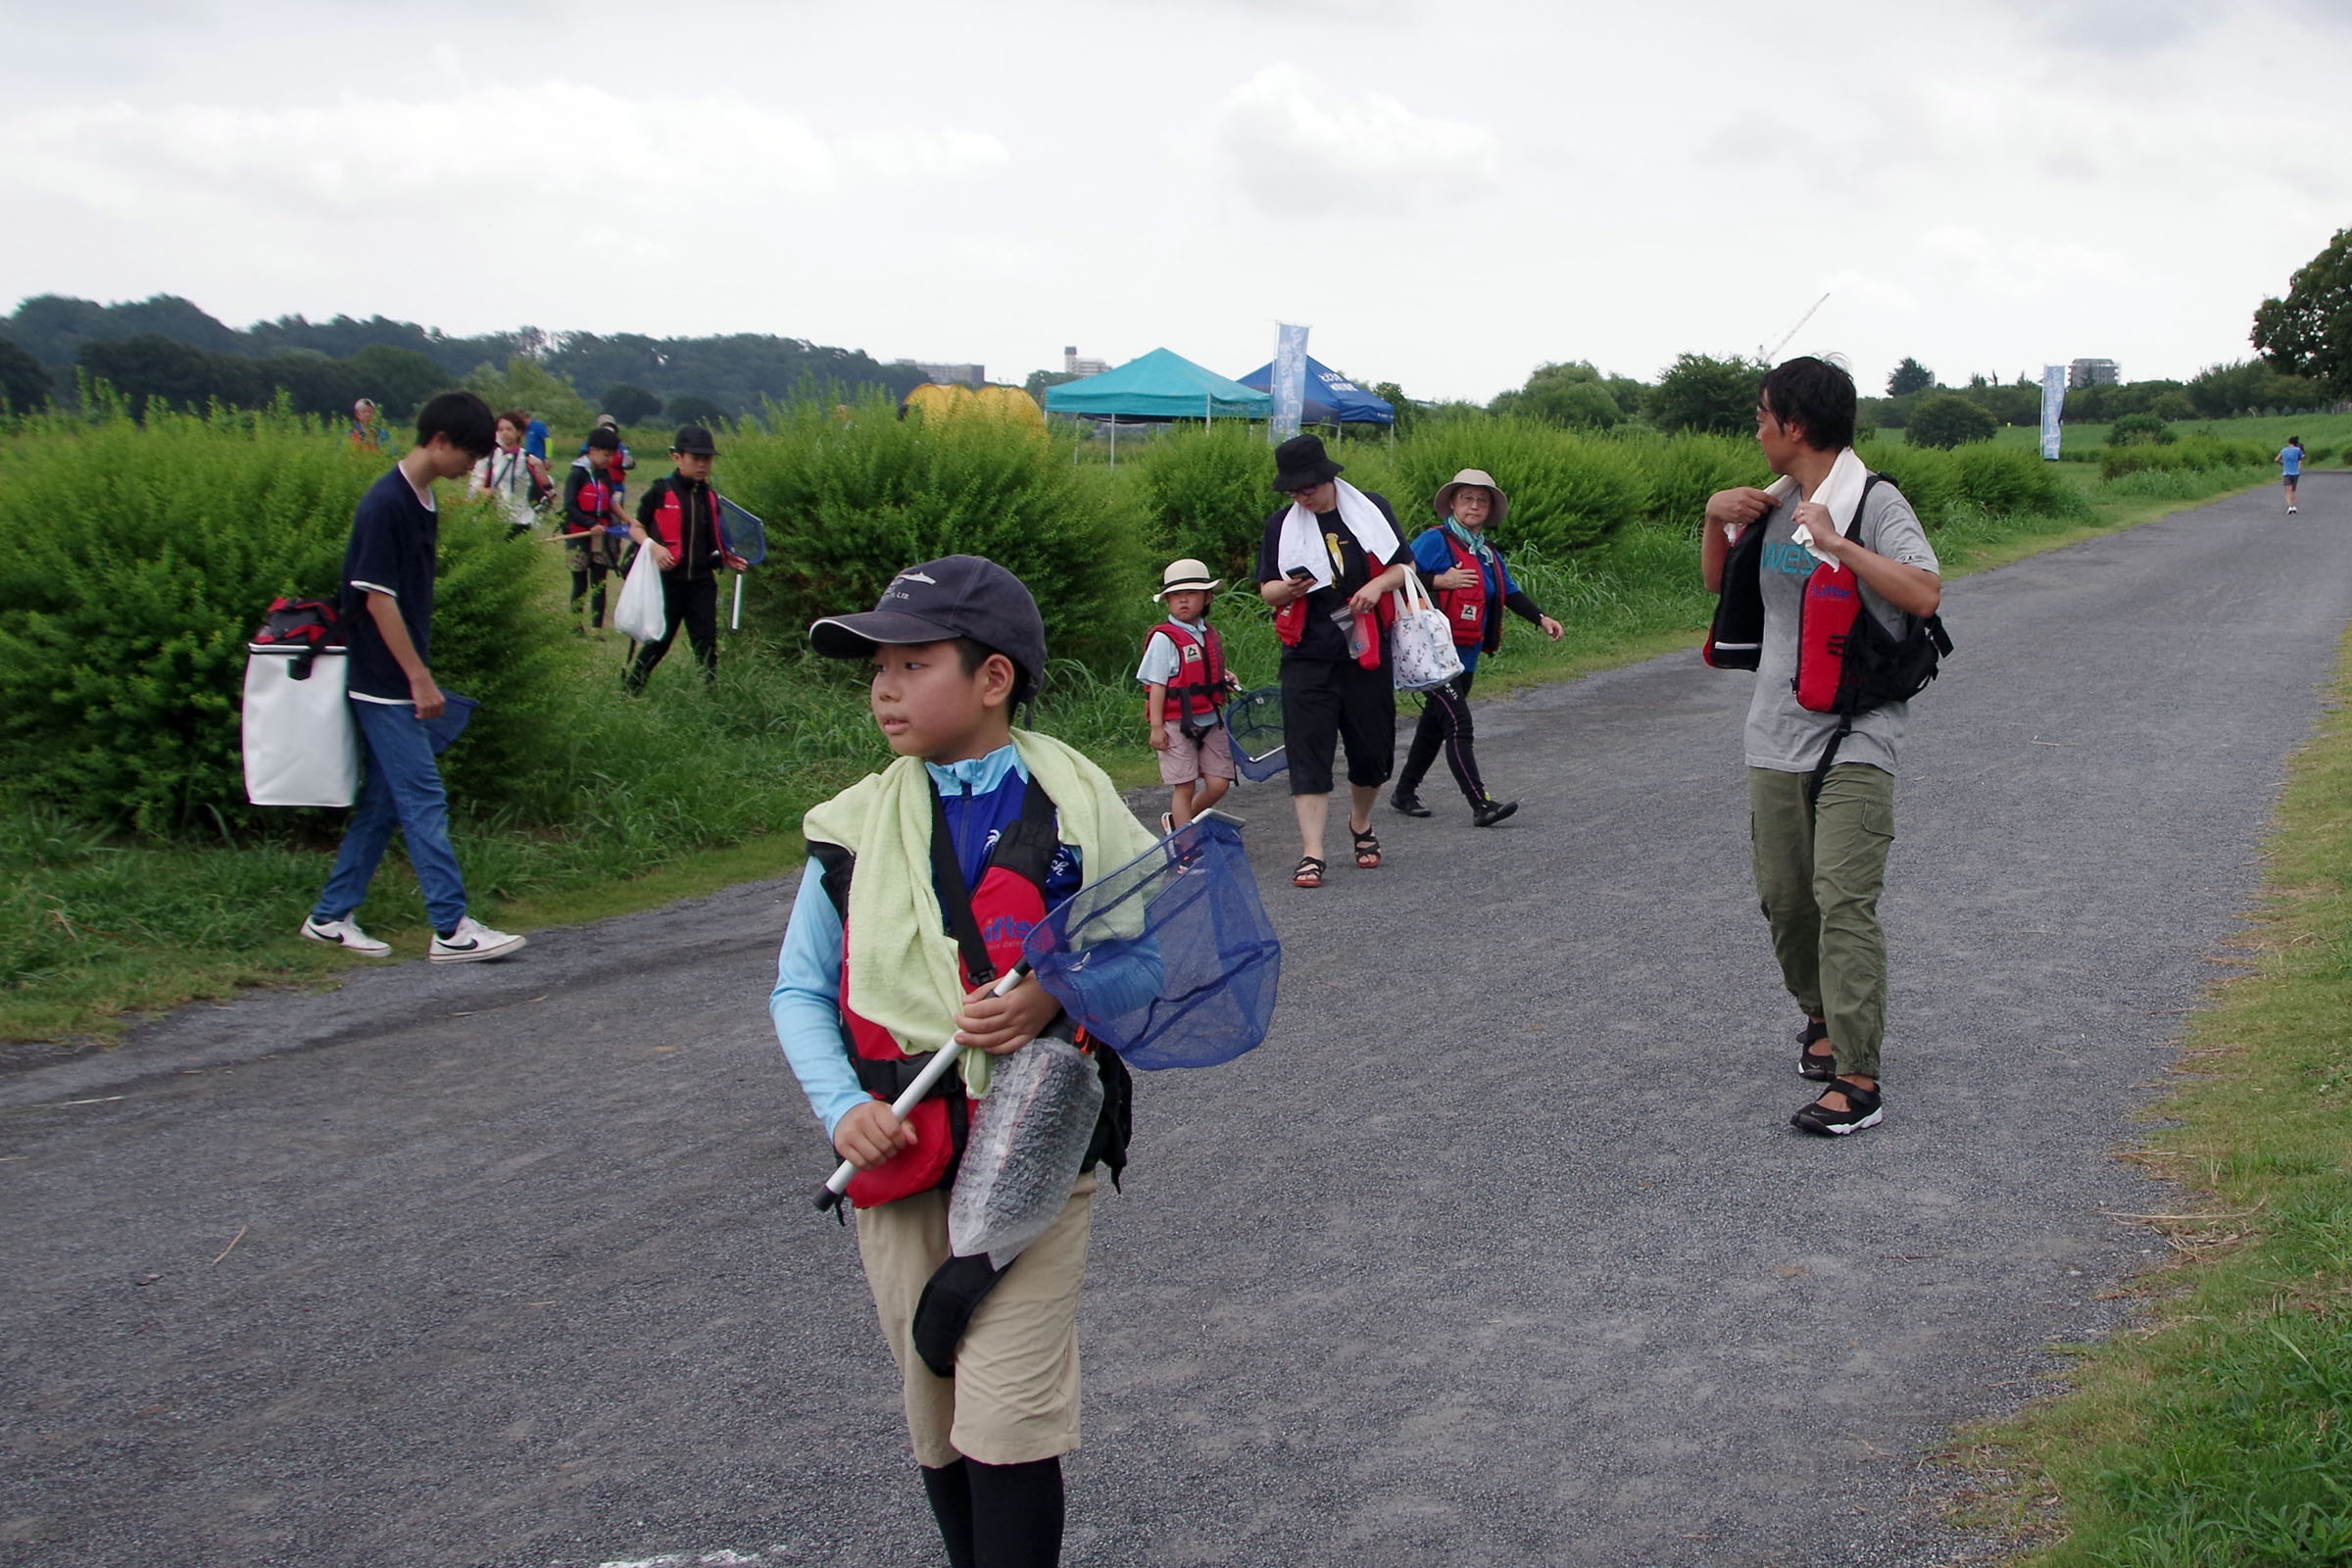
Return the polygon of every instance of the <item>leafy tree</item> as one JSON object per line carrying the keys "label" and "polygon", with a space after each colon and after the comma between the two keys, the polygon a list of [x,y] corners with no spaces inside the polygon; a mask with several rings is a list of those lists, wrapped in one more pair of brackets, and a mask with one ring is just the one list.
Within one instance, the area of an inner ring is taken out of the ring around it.
{"label": "leafy tree", "polygon": [[1973,400],[1955,393],[1937,392],[1923,395],[1911,411],[1904,434],[1909,445],[1949,449],[1971,443],[1990,440],[1998,427],[1992,416]]}
{"label": "leafy tree", "polygon": [[2264,360],[2251,360],[2210,367],[2202,370],[2186,384],[2185,393],[2196,414],[2208,418],[2226,418],[2267,410],[2300,410],[2320,406],[2328,400],[2323,387],[2299,375],[2282,375]]}
{"label": "leafy tree", "polygon": [[607,389],[602,400],[603,412],[610,413],[622,426],[636,426],[661,415],[664,402],[660,395],[630,382],[617,382]]}
{"label": "leafy tree", "polygon": [[156,334],[144,334],[114,340],[86,340],[76,354],[80,367],[91,378],[108,382],[127,400],[133,418],[145,418],[148,403],[159,399],[184,409],[201,409],[215,401],[235,406],[249,406],[261,400],[263,388],[259,374],[250,362],[214,354]]}
{"label": "leafy tree", "polygon": [[494,409],[522,409],[539,414],[552,427],[585,432],[593,421],[594,413],[569,382],[529,358],[518,356],[509,360],[502,370],[484,363],[465,377],[462,385],[482,395]]}
{"label": "leafy tree", "polygon": [[2287,374],[2309,377],[2336,397],[2352,396],[2352,229],[2340,229],[2322,252],[2293,274],[2284,298],[2266,298],[2254,313],[2251,342],[2273,368]]}
{"label": "leafy tree", "polygon": [[1389,403],[1395,411],[1395,431],[1399,434],[1407,433],[1419,417],[1420,410],[1404,393],[1399,385],[1392,381],[1382,381],[1371,387],[1371,394]]}
{"label": "leafy tree", "polygon": [[671,399],[666,410],[668,420],[676,425],[699,424],[707,427],[715,425],[727,419],[729,416],[726,409],[713,400],[692,394],[684,394]]}
{"label": "leafy tree", "polygon": [[453,378],[436,361],[418,351],[378,344],[360,349],[345,362],[362,384],[357,395],[374,399],[387,418],[398,419],[409,417],[429,398],[450,387]]}
{"label": "leafy tree", "polygon": [[1024,390],[1043,407],[1045,389],[1082,378],[1072,373],[1039,369],[1031,371],[1023,383]]}
{"label": "leafy tree", "polygon": [[51,396],[51,379],[48,371],[33,356],[9,339],[0,338],[0,403],[4,403],[8,411],[23,413],[38,407]]}
{"label": "leafy tree", "polygon": [[1686,352],[1665,370],[1648,398],[1650,423],[1669,433],[1688,429],[1736,435],[1752,430],[1759,385],[1766,367],[1739,356],[1722,359]]}
{"label": "leafy tree", "polygon": [[1936,384],[1934,372],[1914,358],[1905,357],[1889,375],[1886,385],[1888,397],[1896,397],[1932,390]]}
{"label": "leafy tree", "polygon": [[1625,414],[1607,388],[1600,372],[1590,362],[1548,363],[1537,368],[1506,406],[1511,414],[1569,428],[1608,428],[1618,423]]}

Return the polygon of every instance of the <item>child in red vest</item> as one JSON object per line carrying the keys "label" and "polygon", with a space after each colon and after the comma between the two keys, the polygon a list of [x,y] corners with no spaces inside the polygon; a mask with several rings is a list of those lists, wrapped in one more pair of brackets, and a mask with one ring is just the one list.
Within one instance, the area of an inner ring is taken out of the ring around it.
{"label": "child in red vest", "polygon": [[1158,753],[1161,781],[1171,787],[1171,808],[1161,819],[1167,832],[1183,826],[1220,800],[1237,776],[1223,708],[1236,683],[1225,667],[1219,634],[1206,623],[1210,597],[1221,585],[1200,561],[1189,558],[1172,563],[1163,573],[1163,589],[1153,598],[1163,604],[1169,616],[1151,632],[1136,678],[1147,687],[1148,743]]}

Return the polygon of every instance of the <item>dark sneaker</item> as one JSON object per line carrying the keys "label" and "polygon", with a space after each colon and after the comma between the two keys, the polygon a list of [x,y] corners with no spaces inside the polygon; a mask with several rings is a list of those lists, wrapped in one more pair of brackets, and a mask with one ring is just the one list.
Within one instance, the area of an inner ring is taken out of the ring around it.
{"label": "dark sneaker", "polygon": [[1474,808],[1473,814],[1474,825],[1481,828],[1490,827],[1511,816],[1518,808],[1518,802],[1498,802],[1490,798]]}
{"label": "dark sneaker", "polygon": [[1797,1071],[1804,1079],[1826,1083],[1837,1077],[1834,1051],[1816,1052],[1810,1048],[1828,1041],[1826,1022],[1810,1019],[1798,1036],[1800,1052]]}
{"label": "dark sneaker", "polygon": [[1394,809],[1409,817],[1427,817],[1433,814],[1431,808],[1426,806],[1411,792],[1399,791],[1393,795],[1391,804]]}
{"label": "dark sneaker", "polygon": [[1879,1124],[1883,1120],[1882,1094],[1876,1090],[1866,1090],[1840,1079],[1828,1086],[1846,1098],[1847,1109],[1834,1111],[1819,1100],[1803,1107],[1790,1118],[1792,1125],[1805,1132],[1823,1136],[1844,1136]]}

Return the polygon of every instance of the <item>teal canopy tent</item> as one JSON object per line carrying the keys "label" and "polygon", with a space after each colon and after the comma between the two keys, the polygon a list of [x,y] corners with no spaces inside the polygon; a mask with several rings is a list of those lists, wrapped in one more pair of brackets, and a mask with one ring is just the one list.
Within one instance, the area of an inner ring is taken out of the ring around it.
{"label": "teal canopy tent", "polygon": [[1228,379],[1162,347],[1102,373],[1047,388],[1044,407],[1049,414],[1110,419],[1115,460],[1116,423],[1122,419],[1161,421],[1178,418],[1266,418],[1271,411],[1271,395]]}

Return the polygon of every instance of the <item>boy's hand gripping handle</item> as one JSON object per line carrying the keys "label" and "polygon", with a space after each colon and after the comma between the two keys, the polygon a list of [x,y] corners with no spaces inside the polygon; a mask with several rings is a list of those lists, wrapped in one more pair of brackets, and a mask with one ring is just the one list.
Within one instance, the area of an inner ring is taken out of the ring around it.
{"label": "boy's hand gripping handle", "polygon": [[[904,1092],[892,1103],[892,1113],[903,1121],[959,1058],[963,1048],[953,1036],[932,1057]],[[850,1160],[843,1160],[817,1195],[813,1204],[819,1212],[836,1208],[854,1176],[857,1168]],[[1021,961],[992,986],[989,995],[1000,998],[1009,993],[1029,971],[1029,964]]]}

